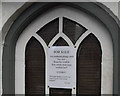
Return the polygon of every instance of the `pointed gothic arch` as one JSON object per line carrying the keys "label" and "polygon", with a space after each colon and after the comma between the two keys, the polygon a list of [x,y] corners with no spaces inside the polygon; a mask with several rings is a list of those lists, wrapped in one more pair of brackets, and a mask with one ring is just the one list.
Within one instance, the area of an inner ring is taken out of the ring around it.
{"label": "pointed gothic arch", "polygon": [[39,42],[38,40],[33,37],[31,37],[31,38],[28,42],[25,49],[25,94],[39,94],[44,95],[45,93],[45,55],[44,50],[42,46]]}
{"label": "pointed gothic arch", "polygon": [[[99,8],[99,4],[93,3],[88,2],[88,3],[81,2],[79,3],[35,3],[23,12],[16,20],[12,25],[7,34],[5,38],[5,43],[3,49],[3,57],[2,61],[3,65],[2,71],[3,69],[3,94],[15,94],[15,49],[16,43],[18,39],[18,38],[25,28],[35,19],[43,13],[49,9],[59,5],[65,5],[70,6],[79,10],[81,10],[93,17],[97,18],[97,20],[103,23],[111,35],[111,37],[113,41],[114,48],[113,52],[114,58],[113,57],[114,71],[114,87],[113,91],[115,95],[116,94],[119,92],[115,90],[118,90],[118,68],[117,70],[118,66],[118,33],[120,29],[120,28],[116,22],[116,20],[110,15],[112,14],[108,14],[105,10],[100,7]],[[112,28],[111,26],[112,24]],[[29,13],[31,14],[28,14]]]}
{"label": "pointed gothic arch", "polygon": [[101,62],[102,58],[102,52],[100,43],[95,35],[91,33],[92,34],[90,34],[86,37],[85,38],[81,43],[79,46],[77,53],[77,60],[78,58],[77,65],[77,88],[78,94],[83,95],[91,95],[100,96],[101,94],[101,70],[102,60]]}
{"label": "pointed gothic arch", "polygon": [[53,45],[54,46],[69,46],[67,42],[61,37],[59,38],[58,39]]}

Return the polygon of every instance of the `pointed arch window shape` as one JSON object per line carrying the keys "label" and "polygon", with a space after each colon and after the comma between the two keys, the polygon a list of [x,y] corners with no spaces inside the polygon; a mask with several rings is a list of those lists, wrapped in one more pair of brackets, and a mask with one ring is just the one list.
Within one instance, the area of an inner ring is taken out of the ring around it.
{"label": "pointed arch window shape", "polygon": [[[33,92],[40,94],[40,93],[45,94],[45,90],[49,90],[47,92],[54,95],[55,94],[59,95],[60,94],[65,94],[66,92],[70,94],[68,95],[71,96],[71,94],[94,94],[98,96],[100,96],[99,95],[101,91],[101,76],[100,78],[101,70],[100,72],[101,64],[101,54],[100,44],[96,37],[92,34],[88,34],[90,33],[86,31],[88,30],[80,24],[76,22],[65,17],[60,17],[58,18],[57,18],[44,25],[40,30],[36,32],[35,38],[32,37],[29,41],[26,47],[26,71],[26,85],[26,93],[30,94]],[[69,90],[71,89],[49,88],[47,86],[47,81],[45,84],[45,78],[47,78],[46,73],[45,75],[46,70],[45,69],[45,65],[48,66],[45,63],[45,58],[47,54],[45,55],[44,51],[47,51],[47,49],[46,50],[42,48],[42,45],[45,45],[46,47],[45,48],[49,48],[53,46],[72,46],[76,48],[77,61],[76,63],[77,67],[76,72],[78,73],[74,75],[76,75],[76,80],[77,84],[74,90],[77,90],[73,92],[73,89]],[[45,44],[41,44],[34,38],[41,39]],[[80,43],[80,38],[86,38],[82,40],[82,43]],[[28,75],[32,72],[31,76]],[[34,54],[34,53],[38,54],[38,56]],[[29,80],[27,79],[30,79],[30,82],[28,82]],[[40,83],[37,83],[37,79],[38,81]],[[98,58],[95,57],[99,56],[98,57]],[[37,69],[34,68],[38,67],[37,68]],[[27,84],[30,83],[32,83],[31,84]],[[30,85],[32,84],[33,82],[33,85]],[[41,88],[41,90],[38,89]],[[39,58],[41,59],[36,59]],[[31,56],[31,60],[30,58]]]}
{"label": "pointed arch window shape", "polygon": [[67,42],[61,37],[52,45],[55,46],[69,46]]}
{"label": "pointed arch window shape", "polygon": [[101,94],[101,64],[102,54],[100,42],[98,40],[95,36],[95,35],[91,33],[92,34],[90,34],[83,40],[78,49],[77,56],[77,93],[80,95],[91,95],[100,96]]}
{"label": "pointed arch window shape", "polygon": [[25,94],[39,94],[44,95],[45,93],[45,55],[44,50],[42,46],[39,42],[38,40],[33,37],[31,37],[31,38],[28,42],[26,46],[25,57],[25,67],[26,65],[25,70]]}
{"label": "pointed arch window shape", "polygon": [[[101,72],[100,67],[101,69],[101,59],[102,53],[100,43],[102,42],[100,36],[96,35],[94,30],[92,35],[89,29],[91,28],[86,24],[86,19],[85,18],[81,16],[85,20],[81,20],[81,18],[77,18],[80,16],[78,15],[76,11],[70,10],[68,9],[70,8],[66,8],[62,9],[61,7],[60,12],[64,12],[62,14],[55,10],[56,14],[51,13],[49,14],[50,18],[45,18],[46,16],[49,17],[45,13],[45,17],[40,17],[44,19],[44,20],[35,21],[38,23],[33,22],[33,24],[36,24],[33,29],[35,31],[28,34],[32,36],[28,36],[28,37],[24,39],[27,41],[23,44],[27,47],[22,50],[26,49],[25,54],[25,65],[26,63],[25,71],[25,93],[30,94],[35,93],[40,94],[60,94],[66,92],[71,96],[71,94],[86,94],[84,95],[91,94],[97,94],[97,95],[101,94],[101,78],[100,76]],[[63,89],[49,88],[47,84],[47,56],[48,48],[52,48],[50,47],[55,46],[57,47],[62,46],[71,46],[76,49],[77,60],[76,65],[77,65],[76,74],[76,83],[77,83],[74,88],[70,89],[65,88]],[[66,10],[70,12],[72,12],[76,14],[76,15],[70,15],[66,13]],[[36,89],[35,87],[31,88],[31,82],[35,82],[32,86],[36,86]],[[41,74],[33,74],[37,71]],[[21,75],[22,79],[23,80],[24,80],[24,76]],[[42,75],[40,76],[43,77],[39,79],[39,75]],[[41,81],[41,83],[39,82],[38,84],[37,80]],[[38,66],[36,70],[35,66]],[[38,56],[34,54],[39,54]],[[23,83],[22,88],[24,87]],[[23,89],[23,91],[19,90],[24,93]],[[31,58],[33,59],[29,59],[29,57]],[[76,19],[77,14],[78,16]],[[30,78],[29,73],[31,76]],[[105,89],[106,87],[102,88]],[[34,73],[30,74],[32,72]],[[85,78],[89,77],[88,78],[88,79]],[[30,27],[32,30],[31,26]],[[28,41],[27,45],[26,44]],[[34,71],[31,70],[33,69]],[[98,89],[100,90],[95,90]]]}

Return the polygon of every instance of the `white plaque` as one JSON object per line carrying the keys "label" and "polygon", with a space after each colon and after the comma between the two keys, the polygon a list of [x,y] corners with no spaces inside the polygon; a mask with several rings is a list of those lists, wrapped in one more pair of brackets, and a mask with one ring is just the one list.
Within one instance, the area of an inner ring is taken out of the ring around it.
{"label": "white plaque", "polygon": [[48,60],[47,65],[48,63],[47,67],[48,71],[47,69],[48,86],[56,88],[71,88],[75,87],[76,73],[76,57],[75,48],[71,47],[63,46],[60,46],[56,47],[52,47],[48,49],[48,58],[47,62]]}

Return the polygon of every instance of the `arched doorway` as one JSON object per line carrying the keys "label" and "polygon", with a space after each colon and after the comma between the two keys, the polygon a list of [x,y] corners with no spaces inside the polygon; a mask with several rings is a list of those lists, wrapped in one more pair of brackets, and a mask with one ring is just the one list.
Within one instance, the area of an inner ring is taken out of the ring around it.
{"label": "arched doorway", "polygon": [[[103,67],[101,70],[101,64],[103,65],[102,67],[107,66],[108,63],[103,60],[108,52],[104,50],[108,47],[109,47],[112,51],[112,47],[110,43],[106,43],[111,41],[104,41],[106,37],[107,38],[110,40],[109,36],[107,32],[105,34],[105,30],[103,26],[102,26],[96,21],[91,25],[87,23],[86,23],[89,19],[92,23],[93,18],[89,17],[88,19],[87,14],[82,14],[82,12],[69,7],[62,7],[62,6],[50,11],[42,17],[41,17],[36,21],[29,27],[27,27],[28,29],[24,31],[24,33],[19,37],[23,39],[19,39],[16,48],[16,56],[22,56],[23,65],[24,67],[24,58],[26,58],[24,54],[26,46],[27,42],[29,41],[32,36],[38,40],[43,48],[45,55],[44,60],[45,60],[43,65],[45,66],[44,74],[40,75],[46,78],[44,78],[45,82],[44,89],[45,94],[65,94],[66,92],[69,94],[95,94],[99,95],[103,93],[105,91],[102,91],[105,87],[103,82],[107,80],[103,77],[103,73],[104,74],[108,75],[103,71]],[[48,54],[48,50],[54,46],[59,47],[59,46],[63,46],[72,47],[75,51],[75,55],[77,59],[74,59],[76,68],[74,71],[74,80],[73,87],[68,88],[64,86],[59,88],[59,86],[55,87],[50,87],[49,84],[48,80],[49,78],[48,74],[49,64]],[[26,69],[25,70],[22,66],[20,70],[20,66],[16,62],[16,76],[18,73],[17,68],[19,67],[20,71],[25,75],[21,75],[22,81],[22,83],[19,78],[19,80],[18,81],[16,80],[16,85],[18,84],[17,82],[21,82],[23,85],[21,85],[23,92],[24,93],[26,89],[22,86],[26,86],[24,81],[26,77],[25,73]],[[107,57],[112,60],[112,52],[111,50],[110,57]],[[84,75],[87,75],[88,79],[88,82]],[[112,70],[108,69],[105,70],[107,70],[112,73]],[[111,87],[107,89],[107,91],[112,89],[112,87]],[[43,53],[40,53],[40,56],[43,56]],[[76,15],[68,15],[72,13]],[[112,80],[108,84],[112,84]],[[80,68],[85,67],[85,70]],[[112,66],[112,61],[111,61],[110,65]],[[82,91],[81,86],[84,87]],[[105,37],[101,37],[103,34]],[[26,40],[24,42],[24,44],[22,40]],[[42,65],[39,62],[38,65]],[[37,26],[33,28],[32,26]],[[90,66],[94,66],[90,68],[89,69]],[[86,79],[85,83],[81,81],[85,81]],[[41,85],[40,84],[40,82],[39,85],[35,85],[37,86]],[[60,15],[59,11],[60,12],[62,13]],[[23,48],[19,47],[22,46]],[[104,54],[101,53],[104,52]],[[76,54],[80,53],[79,54],[79,55]],[[86,55],[83,54],[88,54]],[[95,57],[98,56],[97,58]],[[112,77],[107,77],[110,78]],[[87,88],[89,87],[90,89]]]}
{"label": "arched doorway", "polygon": [[[10,43],[10,44],[14,45],[12,44],[16,45],[16,55],[12,57],[11,55],[11,58],[17,57],[15,59],[15,92],[17,94],[21,93],[24,94],[25,92],[25,87],[24,89],[25,81],[25,69],[24,71],[25,63],[25,54],[24,56],[25,51],[25,47],[31,36],[34,36],[41,44],[42,45],[45,52],[45,56],[47,54],[47,50],[45,50],[49,47],[52,47],[58,38],[62,37],[63,41],[65,41],[67,42],[69,46],[73,46],[77,49],[84,38],[90,34],[91,33],[93,33],[97,38],[100,42],[102,51],[103,51],[102,62],[102,74],[103,78],[102,77],[101,84],[101,94],[106,92],[110,93],[112,92],[112,88],[109,86],[112,86],[112,74],[111,75],[109,80],[111,81],[107,83],[106,83],[107,81],[104,77],[108,75],[106,75],[108,71],[109,72],[112,73],[112,66],[113,62],[112,63],[113,57],[112,51],[109,51],[112,49],[111,43],[112,43],[111,39],[108,33],[109,33],[108,30],[106,30],[105,26],[104,26],[99,22],[94,17],[95,22],[91,25],[87,22],[90,20],[91,21],[94,19],[90,17],[89,16],[87,13],[88,17],[86,18],[83,17],[87,15],[81,12],[82,11],[75,10],[72,8],[68,8],[67,10],[63,11],[64,7],[61,11],[61,9],[58,11],[59,7],[56,12],[54,11],[55,14],[53,16],[52,10],[51,13],[49,12],[51,11],[47,12],[50,13],[49,15],[40,16],[41,19],[38,19],[31,23],[24,31],[20,36],[18,40],[17,39],[17,44],[13,43]],[[86,28],[91,30],[88,31],[84,33],[81,37],[77,39],[76,43],[70,39],[69,38],[66,33],[64,36],[64,32],[59,29],[59,33],[61,31],[62,33],[56,35],[47,46],[43,39],[44,38],[39,37],[38,34],[34,33],[36,32],[45,25],[49,22],[53,20],[57,17],[58,17],[60,16],[59,20],[60,20],[59,24],[59,28],[64,27],[60,25],[61,23],[60,22],[64,19],[61,19],[61,16],[67,18],[80,24]],[[4,93],[9,92],[14,93],[14,87],[10,92],[6,86],[6,85],[13,84],[14,86],[14,83],[10,83],[4,84],[4,82],[3,83],[3,88],[7,90],[4,91]],[[110,60],[109,65],[110,65],[109,68],[106,67],[104,67],[108,65],[108,62],[106,63],[107,65],[105,65],[106,60],[104,59],[106,55],[109,55],[109,56],[107,56],[111,58],[106,58]],[[47,80],[45,80],[45,93],[49,93],[48,86],[46,86],[47,84]],[[76,92],[76,87],[74,91],[72,88],[72,93],[75,94]],[[20,39],[21,37],[23,41],[24,39],[24,41],[22,44]],[[102,18],[101,19],[97,13],[98,18],[103,21]],[[76,15],[69,15],[71,14],[71,10],[73,14],[77,14]],[[22,46],[24,47],[19,50],[19,48],[20,46]],[[3,51],[3,57],[6,56],[6,55]],[[8,61],[4,61],[5,58],[3,58],[4,64]],[[104,72],[105,68],[107,69],[107,72],[106,72]],[[12,46],[10,46],[12,51],[15,47],[15,45],[13,49],[12,50]],[[6,46],[4,51],[7,50],[8,46],[7,48]],[[6,79],[4,77],[5,75],[4,73],[3,79],[4,78],[6,82]],[[41,22],[43,23],[38,23],[37,20]],[[108,51],[111,53],[108,54],[106,54]],[[56,6],[53,4],[51,4],[51,6]],[[9,34],[8,34],[6,38],[9,37]],[[12,76],[14,79],[14,75],[9,75]],[[89,10],[94,10],[92,9],[88,10],[91,12],[93,12]],[[64,14],[57,13],[60,12],[61,12]],[[78,17],[74,17],[74,16],[78,15]],[[23,32],[18,30],[20,34],[21,32]],[[104,43],[104,39],[106,38],[106,40]],[[109,47],[109,50],[105,50]],[[107,86],[103,86],[105,85],[103,84],[107,84]],[[50,17],[48,18],[46,18],[46,16]],[[106,26],[109,28],[109,25]],[[82,3],[83,5],[86,3]],[[32,27],[34,24],[34,28]],[[25,27],[22,29],[21,29],[22,31]],[[9,57],[9,53],[8,51],[8,55]],[[19,56],[17,55],[19,52]],[[45,69],[47,70],[47,66]],[[14,81],[10,81],[10,82],[14,82]],[[19,89],[17,88],[19,85]],[[10,42],[14,42],[14,39],[13,41]],[[62,2],[61,5],[63,4],[64,5]],[[76,8],[75,5],[74,8]],[[94,28],[92,27],[93,25],[94,27]],[[112,31],[113,30],[109,31],[112,32]],[[17,75],[18,73],[19,75],[19,76]],[[21,81],[20,82],[20,83],[17,82]],[[87,19],[90,18],[89,20]],[[17,38],[19,37],[14,37]],[[15,53],[14,51],[13,54]],[[10,68],[13,66],[9,67]],[[83,7],[82,5],[81,7]],[[88,7],[87,9],[89,9]],[[39,12],[41,12],[40,10]],[[78,14],[76,13],[80,13]],[[25,22],[24,24],[26,24]],[[12,30],[11,32],[13,32]],[[9,41],[8,43],[9,45]],[[75,47],[74,45],[75,43]],[[13,61],[12,63],[14,63]],[[47,75],[46,73],[45,75]],[[65,4],[66,6],[66,3]],[[66,12],[68,13],[65,13]],[[81,18],[83,19],[80,19]],[[44,21],[41,21],[42,20]],[[14,29],[14,26],[13,27]],[[31,29],[32,28],[34,29]],[[20,73],[22,74],[19,74]],[[104,76],[103,75],[104,73]],[[106,89],[108,90],[105,90]]]}
{"label": "arched doorway", "polygon": [[[78,40],[88,29],[87,29],[81,25],[76,22],[71,20],[67,18],[61,17],[61,19],[57,18],[52,21],[51,21],[38,30],[36,33],[45,41],[46,45],[49,45],[52,40],[54,40],[54,42],[54,44],[50,46],[58,46],[55,48],[59,48],[59,46],[61,46],[75,47],[75,48],[78,52],[75,52],[76,58],[75,66],[77,66],[75,69],[75,79],[76,84],[74,86],[76,87],[74,87],[76,91],[73,92],[76,94],[83,94],[100,95],[101,93],[101,64],[102,54],[100,42],[97,39],[92,33],[90,34],[86,37],[85,38],[80,45],[76,46],[76,48],[75,45]],[[33,37],[31,37],[26,46],[25,57],[25,94],[45,94],[45,79],[50,77],[48,75],[48,74],[49,73],[45,74],[47,70],[46,69],[45,67],[46,65],[49,70],[49,65],[45,63],[47,57],[44,53],[44,49],[43,49],[41,44]],[[57,88],[51,87],[50,87],[48,83],[49,88],[47,90],[50,92],[47,94],[65,94],[72,94],[72,88],[64,88],[65,86],[62,88],[58,86]],[[62,27],[60,27],[64,29],[59,29],[59,22],[61,22]],[[59,35],[58,39],[55,40],[53,39],[58,35]],[[63,32],[59,32],[59,30],[63,30]],[[48,46],[47,50],[47,52],[50,47]],[[62,33],[65,36],[63,37],[62,38]],[[72,45],[70,46],[70,42],[74,45]],[[59,21],[61,20],[64,22]],[[69,42],[68,42],[68,40],[71,41]]]}

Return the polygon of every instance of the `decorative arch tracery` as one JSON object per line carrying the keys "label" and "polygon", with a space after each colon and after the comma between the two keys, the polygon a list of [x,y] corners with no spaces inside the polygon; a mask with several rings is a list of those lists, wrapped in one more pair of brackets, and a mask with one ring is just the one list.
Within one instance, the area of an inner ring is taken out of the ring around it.
{"label": "decorative arch tracery", "polygon": [[[103,9],[99,8],[98,7],[95,3],[68,3],[56,3],[58,4],[52,3],[41,3],[43,5],[39,6],[40,3],[34,3],[36,4],[34,4],[23,13],[25,14],[21,14],[21,15],[12,26],[9,31],[5,39],[5,44],[7,44],[7,46],[4,46],[3,51],[3,83],[3,94],[14,94],[15,92],[15,86],[14,88],[15,82],[15,50],[15,46],[18,38],[21,33],[30,22],[35,18],[43,13],[43,8],[44,10],[44,11],[48,9],[52,6],[53,7],[57,5],[64,5],[71,6],[78,9],[83,9],[83,11],[85,11],[89,13],[93,16],[96,17],[106,25],[106,27],[109,31],[111,33],[114,45],[114,65],[117,65],[113,68],[116,69],[118,62],[117,64],[118,59],[117,58],[117,51],[116,53],[118,44],[117,42],[118,38],[117,37],[116,39],[119,28],[119,27],[113,18],[107,14],[105,12]],[[114,92],[118,87],[115,86],[118,84],[114,83],[114,89],[115,87]],[[114,28],[111,28],[109,23],[110,21]],[[114,74],[116,73],[115,78],[118,73],[117,69],[115,72],[114,70]],[[99,11],[100,12],[95,12],[97,11],[93,10],[97,8]],[[9,60],[6,60],[7,57],[10,57]],[[118,81],[116,80],[118,79],[114,79],[114,82]],[[11,75],[7,76],[8,72]],[[106,16],[109,18],[104,17],[104,15]],[[31,11],[30,14],[29,13],[28,15],[29,11]],[[37,11],[39,8],[39,12]],[[103,14],[103,15],[99,15],[99,14]],[[8,62],[10,63],[8,66]],[[35,9],[32,11],[30,10]],[[8,61],[10,60],[11,62]],[[29,14],[29,18],[28,16]],[[116,32],[116,36],[115,34]],[[21,30],[18,30],[19,29]]]}

